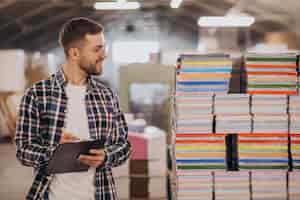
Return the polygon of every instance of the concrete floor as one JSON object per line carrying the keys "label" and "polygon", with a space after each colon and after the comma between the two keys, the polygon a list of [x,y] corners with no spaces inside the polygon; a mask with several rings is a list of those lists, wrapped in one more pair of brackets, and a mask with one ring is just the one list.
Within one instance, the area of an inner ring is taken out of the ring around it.
{"label": "concrete floor", "polygon": [[22,166],[17,160],[15,154],[15,145],[10,143],[0,143],[0,200],[20,200],[25,199],[25,196],[32,182],[33,176],[33,172],[32,168]]}

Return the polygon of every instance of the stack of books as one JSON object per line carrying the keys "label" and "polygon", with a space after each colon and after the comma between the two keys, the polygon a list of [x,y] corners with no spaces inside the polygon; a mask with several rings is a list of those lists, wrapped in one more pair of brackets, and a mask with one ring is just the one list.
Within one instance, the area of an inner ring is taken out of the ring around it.
{"label": "stack of books", "polygon": [[267,133],[271,134],[276,133],[288,133],[288,116],[286,113],[285,115],[281,114],[274,115],[270,114],[267,114],[263,115],[254,115],[253,118],[253,133]]}
{"label": "stack of books", "polygon": [[176,159],[177,169],[185,171],[196,170],[207,170],[226,169],[226,163],[225,134],[186,134],[176,133]]}
{"label": "stack of books", "polygon": [[288,196],[287,193],[287,172],[285,171],[275,171],[269,170],[271,171],[252,171],[251,173],[252,195],[252,199],[255,200],[286,200]]}
{"label": "stack of books", "polygon": [[215,177],[215,200],[250,200],[250,181],[249,172],[243,171],[234,171],[220,172],[218,171],[214,173]]}
{"label": "stack of books", "polygon": [[214,112],[217,116],[219,114],[238,115],[249,115],[250,111],[250,98],[248,94],[231,94],[225,95],[217,94],[215,95],[214,108]]}
{"label": "stack of books", "polygon": [[300,192],[299,188],[300,182],[300,171],[292,171],[294,172],[290,172],[288,173],[289,177],[288,179],[289,181],[289,200],[299,200],[300,198]]}
{"label": "stack of books", "polygon": [[212,199],[212,179],[211,172],[218,170],[226,171],[226,159],[225,134],[185,134],[177,133],[176,138],[176,144],[175,148],[176,158],[176,167],[178,184],[177,190],[178,194],[177,195],[179,200],[204,199]]}
{"label": "stack of books", "polygon": [[289,99],[289,106],[290,124],[290,128],[289,126],[290,133],[300,133],[300,122],[299,124],[300,116],[300,96],[290,96]]}
{"label": "stack of books", "polygon": [[238,137],[238,159],[240,169],[254,170],[261,169],[277,169],[288,170],[288,134],[257,134],[253,133],[251,134],[240,134]]}
{"label": "stack of books", "polygon": [[212,113],[213,101],[213,95],[205,95],[203,96],[176,96],[176,128],[178,132],[185,133],[212,133],[213,129],[213,117]]}
{"label": "stack of books", "polygon": [[297,57],[295,52],[289,52],[267,53],[256,53],[254,52],[246,54],[245,67],[246,67],[248,84],[247,85],[247,93],[252,94],[282,94],[297,95],[297,67],[296,63]]}
{"label": "stack of books", "polygon": [[232,66],[232,62],[229,55],[223,54],[182,54],[180,57],[181,63],[179,69],[178,68],[177,73],[176,94],[195,94],[197,95],[205,93],[229,93],[229,84],[231,76]]}
{"label": "stack of books", "polygon": [[258,114],[285,114],[287,113],[288,105],[288,100],[287,95],[262,95],[252,95],[251,112],[251,113],[255,115]]}
{"label": "stack of books", "polygon": [[299,133],[297,134],[292,133],[291,135],[290,133],[291,147],[292,163],[293,169],[296,170],[300,170],[300,135]]}
{"label": "stack of books", "polygon": [[177,199],[180,200],[212,200],[213,198],[213,179],[212,172],[206,171],[181,171],[177,172],[178,179],[177,180],[178,189],[177,194]]}
{"label": "stack of books", "polygon": [[251,116],[250,114],[246,115],[223,115],[219,114],[221,115],[216,115],[216,124],[215,122],[216,129],[216,133],[250,133],[251,131]]}

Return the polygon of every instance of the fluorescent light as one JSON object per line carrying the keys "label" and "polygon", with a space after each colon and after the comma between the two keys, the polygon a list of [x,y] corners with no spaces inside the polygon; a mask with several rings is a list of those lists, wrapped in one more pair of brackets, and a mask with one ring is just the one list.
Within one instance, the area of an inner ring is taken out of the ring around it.
{"label": "fluorescent light", "polygon": [[212,17],[206,16],[208,17],[199,17],[198,24],[199,26],[206,27],[247,27],[251,25],[255,22],[255,18],[251,16],[210,16]]}
{"label": "fluorescent light", "polygon": [[171,8],[179,8],[179,7],[182,2],[182,0],[172,0],[170,4]]}
{"label": "fluorescent light", "polygon": [[140,7],[140,3],[138,2],[124,2],[126,3],[120,2],[97,2],[94,4],[94,8],[97,10],[124,10],[135,9],[139,9]]}

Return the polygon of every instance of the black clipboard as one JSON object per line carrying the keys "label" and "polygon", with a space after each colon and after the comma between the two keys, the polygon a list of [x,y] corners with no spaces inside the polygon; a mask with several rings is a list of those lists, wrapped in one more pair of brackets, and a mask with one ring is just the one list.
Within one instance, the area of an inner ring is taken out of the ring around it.
{"label": "black clipboard", "polygon": [[71,143],[67,143],[61,144],[57,147],[49,161],[48,165],[46,170],[48,174],[64,173],[73,172],[78,172],[87,171],[89,168],[89,166],[82,163],[78,161],[78,158],[80,154],[89,154],[89,150],[92,149],[103,149],[104,147],[104,142],[100,140],[93,140],[91,141],[83,141]]}

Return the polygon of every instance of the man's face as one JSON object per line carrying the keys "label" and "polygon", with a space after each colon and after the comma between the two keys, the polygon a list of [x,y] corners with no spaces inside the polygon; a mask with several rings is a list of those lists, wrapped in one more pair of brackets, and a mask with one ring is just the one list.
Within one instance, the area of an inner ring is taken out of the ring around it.
{"label": "man's face", "polygon": [[79,67],[89,75],[101,75],[102,73],[103,63],[106,57],[106,53],[105,49],[106,49],[105,41],[103,33],[98,33],[100,34],[87,34],[85,37],[82,48],[80,48],[80,52]]}

